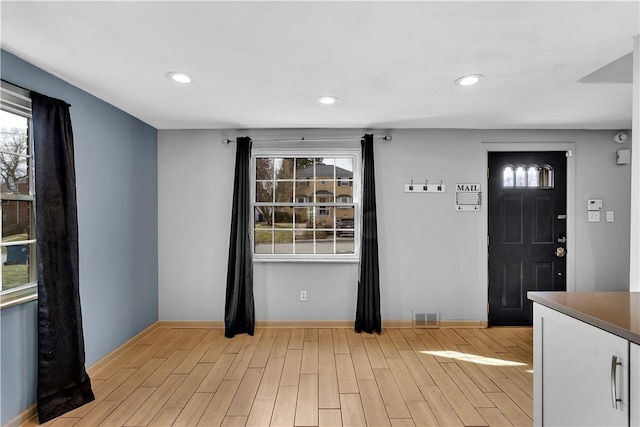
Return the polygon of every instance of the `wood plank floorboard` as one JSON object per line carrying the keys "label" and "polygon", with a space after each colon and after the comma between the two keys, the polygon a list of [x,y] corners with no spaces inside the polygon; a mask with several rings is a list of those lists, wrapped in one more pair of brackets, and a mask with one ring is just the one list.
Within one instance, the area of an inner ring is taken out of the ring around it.
{"label": "wood plank floorboard", "polygon": [[[162,326],[140,335],[132,346],[108,356],[93,382],[96,400],[45,424],[50,427],[113,426],[312,426],[531,426],[533,406],[532,328],[478,328],[432,329],[389,328],[378,335],[359,334],[343,328],[258,328],[253,336],[241,335],[228,340],[219,328]],[[22,426],[33,427],[38,423],[30,420]]]}

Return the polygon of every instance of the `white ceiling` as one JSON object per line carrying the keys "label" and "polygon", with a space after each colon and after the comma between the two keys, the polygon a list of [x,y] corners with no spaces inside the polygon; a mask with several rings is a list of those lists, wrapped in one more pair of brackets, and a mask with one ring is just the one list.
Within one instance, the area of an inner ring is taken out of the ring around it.
{"label": "white ceiling", "polygon": [[[632,37],[640,33],[639,1],[556,1],[340,2],[330,1],[256,2],[166,1],[144,2],[0,2],[2,48],[116,106],[159,129],[194,128],[543,128],[621,129],[631,127],[632,92],[630,60],[623,60],[579,83],[585,77],[632,52]],[[479,86],[467,88],[456,87],[453,83],[458,76],[477,72],[486,76]],[[194,76],[194,84],[182,87],[165,78],[166,71],[184,71]],[[330,108],[314,102],[319,95],[336,95],[341,101]]]}

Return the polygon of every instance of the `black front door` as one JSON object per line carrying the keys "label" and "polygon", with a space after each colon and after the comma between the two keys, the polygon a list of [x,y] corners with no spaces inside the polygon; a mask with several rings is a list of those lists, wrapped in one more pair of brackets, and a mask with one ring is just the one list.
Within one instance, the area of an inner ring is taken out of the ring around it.
{"label": "black front door", "polygon": [[527,291],[566,291],[566,152],[489,152],[488,212],[489,218],[489,326],[532,325],[532,303],[527,298]]}

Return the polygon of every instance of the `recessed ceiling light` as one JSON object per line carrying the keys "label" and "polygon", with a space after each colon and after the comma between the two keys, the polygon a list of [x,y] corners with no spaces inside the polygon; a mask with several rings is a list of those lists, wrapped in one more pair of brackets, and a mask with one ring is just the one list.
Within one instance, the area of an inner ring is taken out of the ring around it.
{"label": "recessed ceiling light", "polygon": [[168,78],[175,82],[183,84],[188,84],[192,82],[192,77],[185,73],[172,71],[173,72],[170,72],[166,73],[167,79]]}
{"label": "recessed ceiling light", "polygon": [[469,75],[463,76],[455,80],[455,84],[459,86],[471,86],[476,84],[480,82],[484,77],[482,74],[473,74]]}
{"label": "recessed ceiling light", "polygon": [[334,96],[321,96],[316,99],[316,101],[324,105],[331,105],[336,103],[340,101],[339,100],[338,98]]}

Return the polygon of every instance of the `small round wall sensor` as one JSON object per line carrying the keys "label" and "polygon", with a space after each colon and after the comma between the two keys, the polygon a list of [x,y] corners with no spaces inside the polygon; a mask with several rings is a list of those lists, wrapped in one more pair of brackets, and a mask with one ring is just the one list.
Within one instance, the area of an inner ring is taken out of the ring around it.
{"label": "small round wall sensor", "polygon": [[614,136],[614,142],[621,144],[626,142],[628,137],[627,133],[623,131],[618,131]]}

